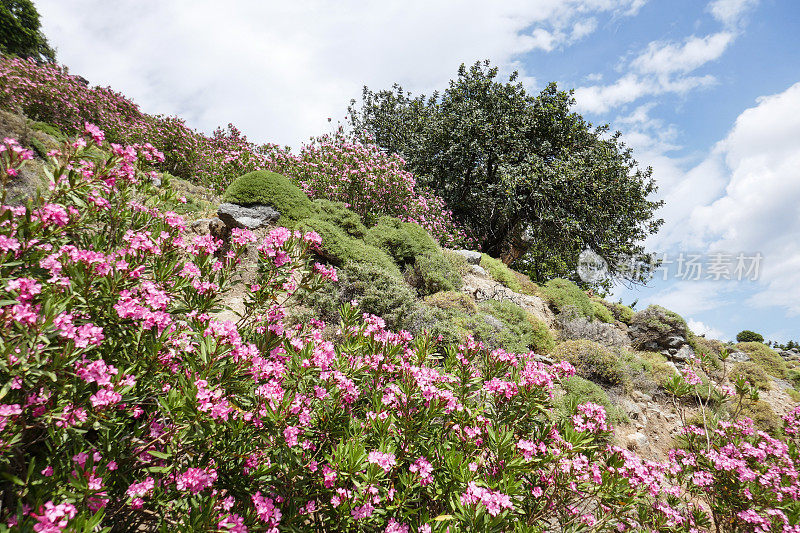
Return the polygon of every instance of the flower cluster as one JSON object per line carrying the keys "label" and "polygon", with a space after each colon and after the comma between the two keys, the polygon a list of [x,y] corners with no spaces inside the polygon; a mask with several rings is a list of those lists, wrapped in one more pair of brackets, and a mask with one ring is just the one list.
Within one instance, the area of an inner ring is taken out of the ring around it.
{"label": "flower cluster", "polygon": [[[544,364],[533,355],[488,350],[468,336],[460,346],[441,346],[427,337],[386,330],[384,321],[345,304],[339,326],[292,318],[291,309],[336,276],[334,269],[313,262],[320,235],[276,228],[260,239],[245,229],[236,232],[227,248],[207,235],[194,235],[172,210],[178,200],[170,189],[153,190],[138,164],[158,155],[150,145],[118,146],[107,144],[108,133],[84,124],[87,136],[52,156],[51,189],[21,206],[0,207],[0,254],[0,468],[3,499],[0,520],[10,528],[52,532],[109,528],[220,531],[347,530],[404,532],[545,530],[592,531],[797,531],[800,512],[799,410],[786,417],[787,442],[756,431],[750,420],[686,434],[686,444],[662,463],[645,461],[609,443],[609,427],[603,407],[585,402],[566,418],[553,417],[554,391],[575,369],[566,363]],[[234,284],[249,275],[243,306],[234,313],[228,306]],[[253,255],[254,269],[242,268],[241,261]],[[87,149],[105,154],[89,161]]]}

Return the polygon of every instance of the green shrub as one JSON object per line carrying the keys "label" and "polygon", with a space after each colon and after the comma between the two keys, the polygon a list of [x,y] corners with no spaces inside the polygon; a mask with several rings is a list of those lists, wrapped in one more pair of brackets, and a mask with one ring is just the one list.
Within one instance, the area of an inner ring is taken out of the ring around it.
{"label": "green shrub", "polygon": [[739,414],[740,419],[746,417],[751,418],[757,428],[773,436],[780,436],[783,432],[783,423],[781,419],[772,409],[769,404],[762,400],[754,402],[747,402],[744,406]]}
{"label": "green shrub", "polygon": [[451,268],[458,273],[461,278],[470,271],[470,265],[467,261],[466,258],[450,249],[443,248],[442,252],[445,258],[450,264]]}
{"label": "green shrub", "polygon": [[384,268],[370,263],[356,263],[347,263],[339,272],[338,276],[340,280],[338,297],[340,302],[348,302],[354,299],[358,301],[358,307],[364,312],[379,316],[385,320],[388,329],[397,330],[401,329],[416,330],[413,326],[419,312],[413,290],[400,279]]}
{"label": "green shrub", "polygon": [[481,259],[480,266],[486,270],[494,280],[502,284],[515,292],[522,292],[522,285],[513,271],[499,259],[496,259],[484,253]]}
{"label": "green shrub", "polygon": [[429,306],[444,310],[453,310],[471,315],[475,314],[478,309],[473,299],[467,295],[463,293],[452,291],[443,291],[428,296],[423,300]]}
{"label": "green shrub", "polygon": [[48,158],[47,154],[49,150],[42,141],[32,136],[29,140],[30,145],[36,153],[41,159],[46,159]]}
{"label": "green shrub", "polygon": [[757,333],[750,330],[743,330],[736,335],[737,342],[758,342],[760,343],[764,341],[763,335]]}
{"label": "green shrub", "polygon": [[31,121],[30,124],[30,128],[36,131],[44,133],[54,138],[58,142],[60,143],[68,140],[68,136],[59,129],[53,125],[48,123],[43,122]]}
{"label": "green shrub", "polygon": [[788,370],[786,363],[779,354],[765,345],[759,342],[744,342],[737,345],[738,349],[748,354],[754,362],[760,366],[770,375],[781,378],[785,378]]}
{"label": "green shrub", "polygon": [[734,381],[741,376],[753,386],[763,390],[770,390],[772,387],[772,380],[762,367],[751,361],[749,362],[739,362],[735,363],[731,370],[730,377],[731,381]]}
{"label": "green shrub", "polygon": [[400,266],[408,265],[414,262],[416,258],[427,252],[434,252],[439,250],[439,245],[423,227],[413,223],[403,222],[396,218],[384,216],[379,219],[377,224],[368,230],[365,240],[367,243],[383,250],[393,257],[396,263]]}
{"label": "green shrub", "polygon": [[[635,386],[639,389],[647,388],[652,389],[663,388],[666,383],[671,380],[675,374],[675,369],[668,364],[666,357],[659,353],[642,351],[633,353],[627,362],[628,368]],[[635,374],[641,374],[639,377]]]}
{"label": "green shrub", "polygon": [[424,296],[443,291],[452,291],[461,287],[462,279],[458,271],[453,267],[453,263],[439,250],[430,250],[415,258],[414,264],[408,267],[406,274],[406,279],[408,283],[417,289],[420,294]]}
{"label": "green shrub", "polygon": [[593,318],[595,310],[589,297],[574,282],[558,278],[547,281],[542,290],[551,307],[560,313],[569,307],[574,309],[579,315],[591,320]]}
{"label": "green shrub", "polygon": [[794,368],[792,368],[787,371],[786,379],[797,389],[800,389],[800,370]]}
{"label": "green shrub", "polygon": [[571,417],[574,413],[574,405],[591,402],[601,405],[605,408],[606,412],[611,423],[615,425],[621,423],[627,422],[628,418],[622,410],[616,406],[612,404],[607,392],[597,384],[578,376],[573,376],[566,380],[562,381],[561,385],[565,392],[557,406],[558,413],[560,417]]}
{"label": "green shrub", "polygon": [[225,191],[223,197],[223,201],[245,206],[260,204],[272,206],[282,214],[277,224],[292,227],[300,221],[316,214],[317,207],[301,190],[287,178],[277,173],[261,170],[248,173],[234,180]]}
{"label": "green shrub", "polygon": [[616,320],[626,324],[630,324],[634,317],[635,313],[633,309],[620,303],[608,302],[606,304],[610,310]]}
{"label": "green shrub", "polygon": [[364,239],[367,229],[358,213],[346,208],[344,204],[340,202],[335,202],[325,199],[318,199],[313,202],[316,207],[318,212],[316,217],[326,221],[339,227],[352,237],[359,239]]}
{"label": "green shrub", "polygon": [[511,301],[503,301],[489,300],[480,306],[488,313],[501,321],[504,327],[499,333],[499,338],[501,346],[508,351],[522,353],[532,350],[540,354],[549,354],[555,345],[555,341],[547,325]]}
{"label": "green shrub", "polygon": [[558,344],[552,352],[552,357],[557,360],[565,360],[575,366],[577,375],[595,382],[614,386],[625,385],[627,381],[626,369],[620,357],[597,343],[589,340],[570,340]]}
{"label": "green shrub", "polygon": [[614,317],[612,313],[606,305],[601,301],[596,300],[592,299],[591,302],[593,309],[593,315],[596,319],[606,323],[614,323]]}
{"label": "green shrub", "polygon": [[385,252],[349,235],[340,227],[328,221],[313,217],[302,221],[295,226],[302,231],[315,231],[322,237],[321,255],[329,262],[337,266],[352,262],[373,264],[395,277],[400,277],[401,273],[394,261]]}

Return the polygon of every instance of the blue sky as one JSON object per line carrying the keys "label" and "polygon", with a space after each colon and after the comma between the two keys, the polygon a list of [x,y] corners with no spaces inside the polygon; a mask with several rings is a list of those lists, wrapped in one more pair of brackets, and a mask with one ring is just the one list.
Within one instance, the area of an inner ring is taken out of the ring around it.
{"label": "blue sky", "polygon": [[730,340],[741,329],[753,329],[774,340],[800,339],[800,58],[800,2],[789,0],[471,0],[299,1],[289,2],[237,0],[226,3],[223,17],[217,0],[116,0],[39,0],[45,32],[57,49],[60,61],[95,84],[111,86],[136,100],[146,112],[179,114],[192,126],[208,132],[231,121],[255,141],[297,145],[329,128],[327,117],[342,118],[349,99],[359,96],[362,84],[381,89],[396,81],[416,93],[444,87],[460,64],[488,58],[506,73],[517,69],[532,92],[555,80],[563,88],[576,88],[577,109],[594,123],[608,123],[621,131],[640,163],[652,166],[665,205],[663,230],[647,242],[650,249],[676,259],[678,253],[761,253],[763,257],[758,281],[689,281],[670,277],[633,290],[618,288],[614,294],[625,302],[660,303],[684,315],[696,331]]}

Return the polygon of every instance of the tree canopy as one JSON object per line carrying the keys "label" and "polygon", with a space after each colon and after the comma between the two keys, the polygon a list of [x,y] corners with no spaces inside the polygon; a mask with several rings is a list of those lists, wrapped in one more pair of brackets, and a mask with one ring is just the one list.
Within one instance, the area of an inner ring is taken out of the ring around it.
{"label": "tree canopy", "polygon": [[663,224],[653,214],[662,203],[649,199],[656,190],[651,168],[641,169],[620,139],[620,132],[610,133],[608,126],[594,127],[571,109],[575,103],[571,92],[560,91],[553,82],[537,96],[528,94],[514,72],[506,83],[498,80],[498,70],[487,61],[468,67],[462,64],[456,77],[442,93],[414,96],[398,85],[375,92],[364,86],[361,105],[351,100],[349,115],[354,134],[387,150],[400,154],[421,185],[430,187],[446,201],[458,219],[470,228],[485,251],[529,273],[533,279],[540,282],[555,277],[575,277],[579,253],[588,248],[607,260],[611,274],[635,281],[644,281],[652,264],[645,263],[637,272],[619,266],[619,256],[643,257],[642,240]]}
{"label": "tree canopy", "polygon": [[55,51],[51,48],[42,32],[39,14],[31,0],[0,0],[0,52],[26,58],[33,58],[39,61],[55,62]]}

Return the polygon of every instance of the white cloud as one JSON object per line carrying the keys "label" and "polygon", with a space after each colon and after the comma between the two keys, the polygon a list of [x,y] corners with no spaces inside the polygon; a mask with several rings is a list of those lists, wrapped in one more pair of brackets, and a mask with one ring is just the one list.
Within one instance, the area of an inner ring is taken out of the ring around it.
{"label": "white cloud", "polygon": [[727,32],[721,32],[702,37],[689,37],[681,44],[666,42],[650,42],[647,49],[631,62],[631,67],[642,73],[650,73],[660,75],[668,75],[677,72],[685,73],[690,72],[711,61],[718,59],[734,40],[734,34]]}
{"label": "white cloud", "polygon": [[697,335],[702,335],[709,339],[713,339],[724,340],[724,333],[720,330],[707,325],[703,322],[691,319],[687,319],[687,324],[690,330]]}
{"label": "white cloud", "polygon": [[740,23],[745,12],[754,7],[758,4],[758,0],[714,0],[708,4],[708,11],[719,21],[728,26],[735,26]]}
{"label": "white cloud", "polygon": [[760,98],[756,106],[741,113],[732,130],[716,149],[728,170],[729,180],[721,197],[694,210],[691,219],[692,231],[707,240],[713,249],[763,253],[764,258],[759,290],[748,302],[760,306],[778,305],[785,307],[794,314],[800,314],[800,216],[797,209],[800,204],[800,146],[796,143],[800,135],[800,82],[781,93]]}
{"label": "white cloud", "polygon": [[[287,2],[249,0],[224,3],[208,0],[143,1],[43,0],[36,3],[42,15],[44,30],[57,49],[60,60],[95,84],[108,85],[136,100],[147,112],[177,114],[205,132],[231,121],[255,140],[295,144],[328,129],[327,117],[343,118],[350,98],[359,98],[362,85],[383,89],[396,82],[417,93],[443,87],[455,74],[459,64],[489,58],[505,72],[512,70],[519,56],[536,48],[551,49],[587,35],[597,26],[589,21],[594,14],[633,15],[643,2],[639,0],[510,0],[487,3],[476,0],[433,2],[421,0],[387,0],[382,2],[302,0]],[[534,81],[523,70],[522,77],[528,84]]]}
{"label": "white cloud", "polygon": [[621,105],[634,102],[645,96],[654,96],[669,93],[684,95],[694,89],[712,86],[717,81],[712,75],[698,76],[691,76],[673,79],[642,76],[632,73],[628,73],[612,84],[600,86],[588,86],[576,88],[574,95],[577,109],[582,112],[605,113]]}

